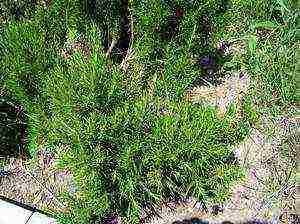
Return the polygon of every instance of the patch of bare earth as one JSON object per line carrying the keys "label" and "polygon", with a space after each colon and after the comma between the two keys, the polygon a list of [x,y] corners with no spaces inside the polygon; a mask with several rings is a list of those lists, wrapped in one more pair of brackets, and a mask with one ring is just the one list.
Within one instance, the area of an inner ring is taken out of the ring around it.
{"label": "patch of bare earth", "polygon": [[14,200],[39,209],[54,212],[58,212],[65,211],[68,206],[59,200],[59,195],[66,192],[71,193],[75,191],[75,187],[71,173],[66,170],[59,170],[56,168],[57,158],[55,154],[46,150],[38,150],[36,160],[26,161],[19,159],[12,158],[7,166],[3,167],[7,174],[0,177],[0,196]]}
{"label": "patch of bare earth", "polygon": [[250,80],[248,76],[245,72],[237,72],[227,77],[223,80],[223,84],[215,86],[211,85],[207,85],[197,86],[188,91],[187,96],[187,100],[188,100],[194,103],[202,103],[217,107],[219,117],[223,117],[224,116],[228,108],[232,103],[238,106],[238,109],[241,105],[241,101],[242,97],[245,93],[250,84]]}

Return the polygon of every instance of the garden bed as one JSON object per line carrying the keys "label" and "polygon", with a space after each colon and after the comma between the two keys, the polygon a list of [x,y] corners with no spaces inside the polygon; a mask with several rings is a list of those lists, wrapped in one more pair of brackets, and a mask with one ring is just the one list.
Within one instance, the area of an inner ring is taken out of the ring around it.
{"label": "garden bed", "polygon": [[[189,209],[192,202],[200,202],[204,210],[222,216],[207,218],[210,222],[229,221],[225,214],[234,213],[227,208],[244,210],[245,216],[238,213],[240,220],[232,218],[234,222],[255,218],[269,220],[270,207],[281,209],[283,205],[275,205],[273,199],[283,197],[287,190],[294,192],[290,178],[294,172],[295,164],[290,155],[283,159],[278,155],[286,132],[281,130],[277,121],[271,128],[264,126],[282,117],[284,123],[294,123],[297,98],[295,93],[296,49],[300,47],[296,37],[296,18],[300,14],[293,1],[245,0],[169,1],[81,0],[19,1],[4,1],[0,5],[2,13],[0,19],[0,94],[10,99],[0,109],[1,127],[1,151],[10,152],[3,163],[0,194],[51,212],[62,224],[118,223],[136,224],[145,221],[151,221],[151,217],[160,215],[159,208],[167,203],[176,210],[176,204],[184,210]],[[181,219],[190,218],[192,209],[187,213],[158,221],[168,223]],[[294,153],[293,144],[289,144],[285,150],[287,154]],[[290,172],[281,174],[280,168],[287,168]]]}

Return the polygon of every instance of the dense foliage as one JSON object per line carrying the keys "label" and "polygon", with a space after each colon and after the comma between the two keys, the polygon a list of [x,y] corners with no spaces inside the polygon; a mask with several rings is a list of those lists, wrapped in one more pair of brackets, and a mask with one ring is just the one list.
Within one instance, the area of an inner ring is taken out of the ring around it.
{"label": "dense foliage", "polygon": [[[4,92],[24,107],[27,115],[28,128],[27,145],[33,157],[37,147],[43,146],[58,152],[60,157],[60,166],[71,170],[77,183],[78,191],[75,195],[67,194],[62,197],[69,203],[69,212],[58,215],[62,223],[95,223],[110,214],[119,214],[128,223],[138,223],[141,208],[150,208],[165,199],[189,195],[204,201],[212,200],[219,201],[226,199],[229,185],[241,176],[240,168],[231,159],[231,146],[244,139],[251,121],[252,108],[246,102],[242,118],[237,118],[234,104],[223,119],[217,117],[214,108],[191,104],[185,100],[184,93],[198,78],[206,74],[197,61],[202,56],[216,54],[215,45],[219,40],[244,37],[249,44],[246,55],[241,58],[226,58],[216,55],[217,66],[232,71],[242,68],[247,69],[252,77],[268,81],[263,90],[270,94],[275,89],[278,93],[275,103],[284,107],[294,102],[294,57],[286,54],[295,52],[293,42],[295,27],[295,12],[291,2],[265,0],[243,1],[208,0],[204,1],[114,0],[53,0],[49,1],[32,1],[31,5],[17,1],[11,5],[4,3],[0,6],[5,12],[1,18],[0,37],[0,83]],[[256,36],[258,29],[273,29],[277,31],[269,37],[277,40],[278,49],[274,49],[271,41],[261,44]],[[233,23],[240,24],[240,30],[229,30]],[[104,55],[115,42],[109,57]],[[270,69],[265,60],[274,63]]]}

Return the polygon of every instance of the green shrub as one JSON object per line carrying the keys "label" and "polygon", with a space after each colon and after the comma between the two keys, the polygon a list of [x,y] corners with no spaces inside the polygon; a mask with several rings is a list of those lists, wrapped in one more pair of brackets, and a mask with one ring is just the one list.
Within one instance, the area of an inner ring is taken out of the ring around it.
{"label": "green shrub", "polygon": [[[126,218],[128,223],[138,223],[141,210],[156,204],[167,198],[189,195],[204,201],[223,201],[227,198],[229,185],[243,175],[240,169],[231,159],[231,146],[242,140],[247,134],[249,126],[258,120],[257,113],[252,109],[251,99],[247,98],[243,110],[243,118],[238,120],[234,104],[223,119],[217,118],[215,108],[190,104],[184,100],[185,91],[200,77],[206,74],[197,61],[203,56],[214,54],[216,42],[225,36],[239,38],[241,34],[251,36],[249,51],[237,63],[237,67],[245,68],[254,78],[261,75],[268,93],[275,88],[280,94],[277,102],[279,106],[285,106],[294,101],[293,85],[288,84],[293,80],[293,54],[295,50],[287,39],[294,36],[294,14],[288,14],[292,27],[280,29],[279,36],[285,37],[275,45],[284,47],[273,55],[271,42],[266,43],[268,47],[263,51],[256,51],[263,43],[256,43],[254,23],[259,26],[276,23],[277,19],[264,13],[258,6],[273,13],[280,1],[220,1],[216,0],[198,1],[108,1],[54,0],[45,8],[38,4],[29,16],[16,20],[7,9],[4,23],[0,26],[0,79],[1,87],[24,107],[28,116],[28,146],[33,155],[40,142],[45,142],[43,146],[55,149],[67,144],[69,150],[57,150],[60,158],[60,167],[70,169],[77,183],[77,193],[73,195],[67,192],[61,197],[68,202],[70,210],[57,216],[62,223],[93,223],[109,214],[115,213]],[[64,58],[61,53],[67,45],[71,45],[82,37],[91,51],[88,56],[79,51],[74,51],[69,58]],[[127,72],[119,67],[128,47],[133,51]],[[224,32],[233,20],[237,23],[244,33]],[[114,40],[118,43],[107,58],[104,52]],[[132,29],[125,35],[124,26],[128,26]],[[246,13],[256,8],[251,16]],[[222,63],[228,59],[221,58]],[[269,3],[272,7],[266,8]],[[269,66],[268,61],[274,65]]]}

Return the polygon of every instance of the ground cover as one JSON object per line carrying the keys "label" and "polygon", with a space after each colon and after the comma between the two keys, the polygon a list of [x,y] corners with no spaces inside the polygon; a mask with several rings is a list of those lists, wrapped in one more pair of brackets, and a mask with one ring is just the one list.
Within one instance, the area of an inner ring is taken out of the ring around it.
{"label": "ground cover", "polygon": [[[298,15],[295,2],[263,0],[247,1],[220,1],[216,0],[200,1],[124,1],[94,0],[82,1],[54,0],[50,1],[16,1],[10,5],[8,0],[1,3],[0,32],[1,51],[0,72],[1,96],[17,115],[22,114],[26,121],[26,142],[21,144],[29,153],[22,153],[22,157],[37,158],[39,149],[43,148],[58,155],[57,169],[68,170],[76,182],[76,192],[66,192],[60,195],[60,200],[67,204],[68,209],[57,216],[62,223],[101,223],[121,218],[124,223],[138,223],[143,209],[151,210],[164,200],[192,196],[201,201],[219,203],[229,198],[229,186],[245,174],[232,156],[232,148],[246,137],[250,128],[259,125],[259,117],[267,113],[275,116],[294,113],[291,109],[297,101],[295,92],[296,50],[299,44],[296,39],[296,19]],[[228,98],[224,106],[219,109],[219,85],[234,74],[243,77],[249,77],[255,84],[248,88],[246,94],[227,94]],[[217,104],[190,99],[189,93],[202,89],[191,96],[204,98],[202,92],[207,90]],[[11,139],[10,150],[16,146],[15,138],[23,139],[20,129]],[[12,129],[3,126],[7,132]],[[6,113],[4,108],[0,114]]]}

